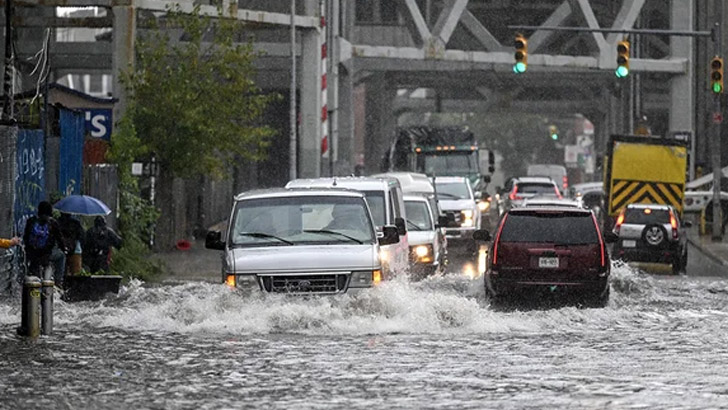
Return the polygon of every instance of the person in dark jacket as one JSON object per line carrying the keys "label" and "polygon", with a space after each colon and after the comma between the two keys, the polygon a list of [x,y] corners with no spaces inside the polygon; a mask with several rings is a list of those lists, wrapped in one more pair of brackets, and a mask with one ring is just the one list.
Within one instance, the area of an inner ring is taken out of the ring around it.
{"label": "person in dark jacket", "polygon": [[46,201],[41,201],[38,206],[37,215],[30,218],[26,223],[24,231],[23,239],[28,267],[28,274],[37,276],[43,279],[51,279],[52,271],[50,258],[56,244],[61,251],[66,252],[60,228],[56,220],[52,216],[52,205]]}
{"label": "person in dark jacket", "polygon": [[83,259],[90,272],[100,272],[98,271],[108,272],[109,268],[111,246],[120,249],[122,245],[122,238],[107,226],[105,218],[101,216],[97,216],[94,221],[94,227],[90,228],[86,233],[86,237],[83,248]]}
{"label": "person in dark jacket", "polygon": [[75,217],[67,213],[62,213],[58,221],[67,251],[66,256],[66,273],[73,275],[79,273],[82,267],[82,245],[85,240],[85,231],[82,226],[80,221]]}

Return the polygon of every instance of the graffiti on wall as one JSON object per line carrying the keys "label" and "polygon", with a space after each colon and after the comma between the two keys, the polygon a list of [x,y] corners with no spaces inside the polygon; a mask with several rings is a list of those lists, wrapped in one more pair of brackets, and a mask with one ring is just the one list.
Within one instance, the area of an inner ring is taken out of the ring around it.
{"label": "graffiti on wall", "polygon": [[16,192],[14,210],[14,226],[16,232],[23,233],[26,221],[35,214],[38,203],[45,199],[45,180],[44,141],[42,130],[28,130],[22,129],[18,131],[17,150],[17,171],[15,181],[15,188]]}

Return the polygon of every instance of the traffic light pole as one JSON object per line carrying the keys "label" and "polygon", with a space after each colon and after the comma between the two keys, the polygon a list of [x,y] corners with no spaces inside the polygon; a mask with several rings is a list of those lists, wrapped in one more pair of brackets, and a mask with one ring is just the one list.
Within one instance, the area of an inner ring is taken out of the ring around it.
{"label": "traffic light pole", "polygon": [[[722,241],[722,210],[720,198],[722,173],[721,166],[721,147],[720,140],[722,116],[721,105],[721,93],[713,92],[713,119],[711,141],[711,162],[713,171],[712,230],[712,241]],[[720,30],[720,24],[716,22],[714,27],[715,37],[713,37],[714,50],[715,56],[720,56],[722,40]]]}

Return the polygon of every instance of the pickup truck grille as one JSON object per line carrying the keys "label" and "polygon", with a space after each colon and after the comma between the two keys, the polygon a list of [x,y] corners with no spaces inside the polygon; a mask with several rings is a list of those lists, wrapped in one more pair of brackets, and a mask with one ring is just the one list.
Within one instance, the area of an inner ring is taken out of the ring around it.
{"label": "pickup truck grille", "polygon": [[454,221],[459,225],[461,224],[462,216],[462,215],[461,211],[447,211],[446,210],[445,215],[449,217],[454,218]]}
{"label": "pickup truck grille", "polygon": [[260,275],[264,290],[271,293],[319,294],[326,293],[339,293],[346,289],[348,278],[348,274],[311,274],[289,275],[274,275]]}

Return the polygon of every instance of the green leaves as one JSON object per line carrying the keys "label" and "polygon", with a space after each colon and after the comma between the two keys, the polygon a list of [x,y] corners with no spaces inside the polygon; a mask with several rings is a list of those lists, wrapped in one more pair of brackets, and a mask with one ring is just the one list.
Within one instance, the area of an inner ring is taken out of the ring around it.
{"label": "green leaves", "polygon": [[155,153],[163,168],[171,171],[176,176],[187,177],[201,174],[223,176],[227,167],[237,158],[256,160],[265,158],[266,148],[274,134],[273,129],[259,124],[267,103],[278,96],[262,94],[253,81],[256,72],[253,64],[254,54],[251,43],[245,38],[242,24],[236,20],[224,18],[214,19],[200,14],[198,6],[192,14],[185,14],[176,9],[169,10],[163,21],[165,30],[153,29],[137,41],[137,67],[123,77],[133,101],[129,113],[138,135],[148,150]]}

